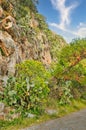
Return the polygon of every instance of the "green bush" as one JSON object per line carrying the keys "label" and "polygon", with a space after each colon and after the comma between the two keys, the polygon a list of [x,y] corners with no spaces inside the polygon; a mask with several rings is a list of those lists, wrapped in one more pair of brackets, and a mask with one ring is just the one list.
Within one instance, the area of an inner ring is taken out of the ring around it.
{"label": "green bush", "polygon": [[70,81],[65,81],[67,82],[64,81],[62,82],[61,83],[61,93],[60,91],[61,95],[59,97],[59,104],[62,105],[66,104],[70,104],[71,100],[73,97],[71,93],[72,82]]}
{"label": "green bush", "polygon": [[[51,66],[52,74],[53,78],[51,78],[55,81],[53,86],[55,86],[57,91],[58,90],[59,90],[57,94],[60,100],[59,101],[60,104],[65,104],[70,103],[71,99],[71,98],[75,98],[76,97],[77,99],[81,98],[85,98],[86,93],[84,93],[84,91],[86,84],[86,64],[85,66],[86,62],[86,39],[82,39],[80,40],[81,39],[73,41],[73,43],[67,45],[63,48],[59,54],[58,62]],[[56,95],[56,92],[55,93]]]}
{"label": "green bush", "polygon": [[41,62],[36,61],[32,60],[27,60],[29,61],[24,61],[24,62],[17,65],[16,67],[17,71],[15,79],[14,77],[9,78],[8,82],[6,88],[5,86],[4,96],[6,96],[6,98],[4,98],[4,100],[7,104],[11,106],[16,106],[14,107],[18,109],[17,110],[23,111],[23,109],[25,113],[25,111],[29,111],[35,113],[40,112],[41,109],[42,111],[42,107],[45,102],[49,92],[48,84],[48,80],[50,76],[50,75],[44,67]]}

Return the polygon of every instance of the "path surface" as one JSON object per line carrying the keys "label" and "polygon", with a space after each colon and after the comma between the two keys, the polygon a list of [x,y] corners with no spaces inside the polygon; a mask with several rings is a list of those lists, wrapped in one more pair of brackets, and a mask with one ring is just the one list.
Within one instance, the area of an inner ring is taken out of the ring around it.
{"label": "path surface", "polygon": [[25,130],[86,130],[86,109],[82,110],[78,112],[75,112],[71,114],[64,117],[49,121],[46,122],[39,125],[34,126],[24,129]]}

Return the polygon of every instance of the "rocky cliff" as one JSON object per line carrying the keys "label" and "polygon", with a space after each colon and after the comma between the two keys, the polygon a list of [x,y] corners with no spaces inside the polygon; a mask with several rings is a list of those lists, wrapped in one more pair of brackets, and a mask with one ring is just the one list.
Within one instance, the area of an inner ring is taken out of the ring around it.
{"label": "rocky cliff", "polygon": [[64,39],[51,31],[49,29],[47,25],[43,16],[39,14],[36,10],[34,11],[30,9],[31,6],[25,7],[27,6],[21,4],[23,11],[27,11],[27,13],[23,15],[25,16],[19,15],[18,8],[20,8],[16,6],[19,4],[15,4],[16,2],[12,0],[0,0],[0,84],[4,83],[1,81],[3,80],[5,84],[9,75],[14,75],[15,73],[15,65],[27,59],[31,59],[38,60],[42,62],[46,65],[49,65],[52,61],[57,60],[55,56],[59,51],[66,43]]}

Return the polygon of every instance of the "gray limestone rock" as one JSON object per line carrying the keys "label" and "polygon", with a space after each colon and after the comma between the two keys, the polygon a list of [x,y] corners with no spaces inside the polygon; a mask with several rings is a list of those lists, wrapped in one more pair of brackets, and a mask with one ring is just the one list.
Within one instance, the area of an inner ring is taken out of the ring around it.
{"label": "gray limestone rock", "polygon": [[4,110],[4,106],[5,107],[4,103],[0,102],[0,112],[1,114]]}

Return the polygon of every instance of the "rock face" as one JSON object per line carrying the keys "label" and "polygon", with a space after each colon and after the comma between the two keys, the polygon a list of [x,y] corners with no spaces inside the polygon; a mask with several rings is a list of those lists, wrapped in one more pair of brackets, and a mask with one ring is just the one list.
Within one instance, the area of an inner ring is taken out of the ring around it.
{"label": "rock face", "polygon": [[[46,25],[46,22],[43,21],[43,19],[41,19],[41,15],[37,15],[36,13],[32,11],[32,12],[28,10],[28,16],[26,15],[25,17],[27,21],[28,19],[28,25],[27,27],[27,23],[23,23],[24,25],[24,27],[22,27],[22,24],[18,24],[19,22],[21,23],[21,19],[17,20],[16,21],[15,14],[18,12],[13,9],[12,1],[11,0],[9,1],[10,2],[2,0],[4,1],[0,1],[0,84],[2,84],[2,80],[3,80],[5,85],[9,75],[14,75],[15,73],[15,66],[16,64],[28,59],[32,59],[41,61],[43,64],[48,66],[52,61],[54,59],[50,58],[52,57],[51,53],[54,52],[55,49],[52,50],[54,51],[51,51],[52,49],[58,47],[59,50],[59,48],[56,44],[55,46],[55,47],[52,46],[57,43],[58,45],[57,40],[59,43],[59,45],[63,46],[64,42],[64,40],[58,38],[54,33],[50,31],[50,35],[47,35],[43,29],[45,30],[46,30],[45,27],[42,27],[42,26]],[[56,40],[55,39],[57,39],[55,43],[51,42]],[[23,35],[23,32],[24,34],[26,30],[26,35]],[[47,32],[49,30],[47,26]],[[40,25],[42,28],[40,30]],[[11,13],[14,12],[14,14]],[[15,1],[14,4],[15,6]],[[7,6],[8,4],[8,8]],[[25,20],[24,18],[23,20]],[[37,20],[38,19],[40,20]],[[40,23],[41,22],[43,23]],[[49,38],[50,37],[52,38]],[[53,38],[54,36],[54,39]]]}
{"label": "rock face", "polygon": [[[0,56],[0,80],[1,80],[5,77],[3,76],[9,75],[13,75],[15,72],[15,66],[16,64],[21,62],[27,59],[33,59],[42,61],[46,65],[51,63],[51,57],[49,49],[49,47],[47,39],[45,35],[41,33],[36,37],[38,38],[34,38],[34,40],[33,44],[29,43],[27,39],[25,39],[20,45],[18,42],[14,41],[11,35],[10,35],[5,31],[0,31],[0,51],[1,49]],[[45,39],[45,43],[43,42],[42,37],[46,38]],[[43,44],[39,45],[40,41]]]}
{"label": "rock face", "polygon": [[[7,76],[9,75],[13,75],[15,72],[15,66],[16,64],[21,62],[27,59],[31,59],[43,61],[42,62],[47,65],[51,63],[51,57],[50,53],[48,40],[45,34],[42,32],[37,33],[33,38],[33,41],[32,42],[28,42],[30,41],[26,38],[24,38],[21,40],[20,41],[16,35],[18,34],[18,29],[16,32],[14,28],[12,31],[12,27],[14,26],[18,27],[17,26],[11,16],[9,16],[7,17],[3,20],[2,21],[2,28],[3,26],[5,30],[0,30],[0,80],[4,80],[6,83]],[[5,25],[7,20],[10,20],[11,26],[9,24]]]}

